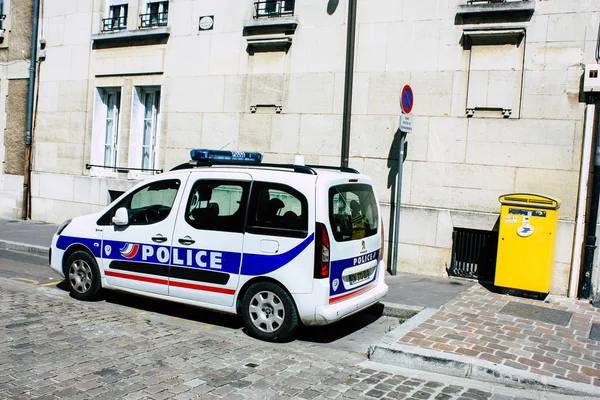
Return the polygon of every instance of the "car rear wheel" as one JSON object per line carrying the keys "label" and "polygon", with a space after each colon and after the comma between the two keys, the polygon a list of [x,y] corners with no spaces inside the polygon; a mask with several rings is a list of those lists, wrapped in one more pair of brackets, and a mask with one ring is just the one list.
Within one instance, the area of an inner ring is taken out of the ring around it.
{"label": "car rear wheel", "polygon": [[287,339],[294,334],[297,329],[299,324],[297,311],[294,303],[290,295],[280,287],[275,284],[268,282],[261,282],[251,286],[245,294],[242,303],[242,316],[245,326],[252,335],[260,339],[270,341],[275,341]]}
{"label": "car rear wheel", "polygon": [[70,292],[73,297],[80,300],[92,300],[96,298],[101,288],[100,275],[96,261],[90,254],[84,251],[77,251],[68,258],[66,271],[65,275]]}

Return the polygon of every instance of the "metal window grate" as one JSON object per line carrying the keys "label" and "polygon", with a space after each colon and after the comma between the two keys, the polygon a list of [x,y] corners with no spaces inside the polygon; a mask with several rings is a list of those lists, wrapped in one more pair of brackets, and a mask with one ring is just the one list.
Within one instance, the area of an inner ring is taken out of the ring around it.
{"label": "metal window grate", "polygon": [[273,17],[290,16],[294,16],[295,0],[264,0],[260,1],[256,1],[254,4],[254,18]]}
{"label": "metal window grate", "polygon": [[109,32],[114,31],[123,30],[127,28],[127,17],[113,17],[111,18],[106,18],[102,19],[102,32]]}
{"label": "metal window grate", "polygon": [[140,14],[140,23],[139,28],[148,28],[162,26],[167,26],[168,22],[168,12],[155,12],[157,13]]}
{"label": "metal window grate", "polygon": [[453,234],[452,258],[450,267],[448,273],[452,276],[476,279],[493,282],[495,273],[495,269],[498,240],[498,232],[461,228],[455,228]]}

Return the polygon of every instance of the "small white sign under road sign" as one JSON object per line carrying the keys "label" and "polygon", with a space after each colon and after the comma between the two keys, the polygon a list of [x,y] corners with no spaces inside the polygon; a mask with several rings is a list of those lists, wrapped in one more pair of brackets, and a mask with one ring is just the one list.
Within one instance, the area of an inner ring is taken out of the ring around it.
{"label": "small white sign under road sign", "polygon": [[400,117],[400,130],[403,132],[407,133],[411,133],[412,131],[412,116],[405,114],[401,114]]}

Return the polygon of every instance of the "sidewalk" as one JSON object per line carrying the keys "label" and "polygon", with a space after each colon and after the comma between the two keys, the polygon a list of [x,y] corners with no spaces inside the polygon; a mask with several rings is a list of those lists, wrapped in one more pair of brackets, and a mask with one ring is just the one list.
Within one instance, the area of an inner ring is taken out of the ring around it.
{"label": "sidewalk", "polygon": [[389,334],[372,351],[371,360],[463,377],[509,383],[517,383],[542,389],[552,389],[571,394],[582,393],[600,396],[600,311],[592,306],[589,302],[550,295],[543,301],[496,293],[478,283],[450,300],[438,310],[427,308]]}
{"label": "sidewalk", "polygon": [[58,225],[39,222],[7,219],[0,218],[0,249],[5,249],[34,254],[47,257],[52,238],[54,234],[58,229]]}
{"label": "sidewalk", "polygon": [[[390,290],[383,303],[385,315],[403,318],[407,321],[390,332],[369,350],[370,360],[449,375],[519,385],[571,394],[583,394],[600,396],[600,309],[595,308],[588,302],[550,295],[543,301],[502,294],[475,282],[459,279],[434,278],[404,274],[386,277]],[[52,236],[57,229],[57,225],[27,221],[0,219],[0,248],[47,256]]]}

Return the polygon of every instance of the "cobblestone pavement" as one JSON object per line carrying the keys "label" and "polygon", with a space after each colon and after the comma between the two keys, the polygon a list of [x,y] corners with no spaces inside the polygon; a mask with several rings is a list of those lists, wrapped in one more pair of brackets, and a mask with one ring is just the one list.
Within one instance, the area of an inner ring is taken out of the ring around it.
{"label": "cobblestone pavement", "polygon": [[141,311],[133,308],[103,301],[89,303],[76,301],[56,287],[41,287],[0,277],[0,399],[73,399],[92,398],[159,399],[271,399],[355,399],[469,399],[566,398],[561,396],[402,369],[369,362],[359,355],[299,341],[283,344],[274,344],[257,341],[247,336],[240,330]]}
{"label": "cobblestone pavement", "polygon": [[[600,323],[600,311],[587,302],[549,295],[545,302],[493,293],[480,285],[475,285],[447,303],[436,313],[412,331],[401,337],[397,343],[474,357],[518,369],[552,377],[566,379],[591,385],[600,386],[600,343],[589,338],[590,330],[593,323]],[[509,302],[534,305],[573,313],[569,322],[564,326],[504,314],[500,312]]]}

